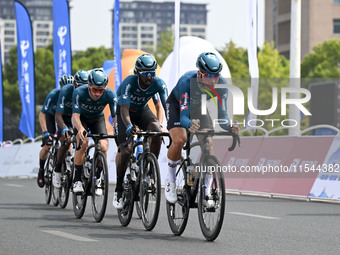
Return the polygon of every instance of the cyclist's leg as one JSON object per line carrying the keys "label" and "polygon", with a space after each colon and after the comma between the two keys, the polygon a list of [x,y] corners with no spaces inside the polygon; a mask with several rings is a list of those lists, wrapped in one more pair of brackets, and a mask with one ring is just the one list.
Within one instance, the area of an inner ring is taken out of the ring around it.
{"label": "cyclist's leg", "polygon": [[116,186],[114,194],[113,204],[116,208],[120,209],[122,208],[122,204],[123,182],[125,173],[127,166],[127,164],[131,150],[126,144],[126,138],[127,140],[126,132],[126,128],[122,120],[120,113],[120,106],[118,106],[117,109],[117,120],[118,134],[118,138],[117,138],[120,151],[118,161],[117,159],[116,178]]}
{"label": "cyclist's leg", "polygon": [[[161,128],[156,116],[153,113],[148,106],[143,109],[143,111],[138,115],[140,116],[135,116],[135,114],[132,118],[134,122],[135,119],[137,125],[143,130],[146,130],[156,132],[161,132]],[[161,146],[161,137],[159,136],[153,136],[151,139],[150,147],[150,151],[158,158]]]}
{"label": "cyclist's leg", "polygon": [[[56,167],[54,171],[53,185],[58,188],[61,186],[61,171],[62,165],[65,159],[66,153],[70,146],[70,139],[69,134],[65,133],[66,134],[61,134],[62,130],[58,128],[58,135],[60,142],[61,145],[58,151],[56,166]],[[71,125],[71,118],[72,117],[63,115],[63,120],[67,127],[69,128]]]}
{"label": "cyclist's leg", "polygon": [[170,133],[170,136],[172,140],[172,143],[168,150],[168,170],[166,180],[166,185],[165,194],[166,198],[169,202],[174,203],[177,201],[176,186],[176,171],[178,163],[180,162],[182,149],[187,139],[187,134],[185,128],[181,127],[180,122],[180,112],[179,105],[177,100],[171,100],[167,102],[167,127]]}
{"label": "cyclist's leg", "polygon": [[[80,149],[75,151],[74,160],[75,168],[74,177],[74,181],[73,179],[74,184],[73,191],[76,192],[82,192],[81,176],[82,176],[84,160],[85,160],[85,151],[88,146],[88,138],[84,140]],[[81,116],[80,118],[83,126],[87,131],[88,127],[85,119]],[[80,140],[77,135],[78,131],[77,129],[74,129],[74,132],[77,138],[77,145],[79,144]]]}

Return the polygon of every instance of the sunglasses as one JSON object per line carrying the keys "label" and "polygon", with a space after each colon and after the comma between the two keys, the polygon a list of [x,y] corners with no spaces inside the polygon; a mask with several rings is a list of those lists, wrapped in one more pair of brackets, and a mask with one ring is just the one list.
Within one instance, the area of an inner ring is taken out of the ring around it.
{"label": "sunglasses", "polygon": [[207,73],[202,73],[202,77],[206,79],[208,79],[215,78],[215,79],[219,77],[220,75],[220,73],[213,74]]}
{"label": "sunglasses", "polygon": [[139,72],[140,76],[143,78],[154,78],[156,76],[156,72],[154,71],[146,71],[142,72]]}
{"label": "sunglasses", "polygon": [[103,94],[105,92],[106,88],[107,87],[103,88],[97,88],[93,86],[89,86],[90,89],[92,93],[96,93],[97,94],[98,93]]}

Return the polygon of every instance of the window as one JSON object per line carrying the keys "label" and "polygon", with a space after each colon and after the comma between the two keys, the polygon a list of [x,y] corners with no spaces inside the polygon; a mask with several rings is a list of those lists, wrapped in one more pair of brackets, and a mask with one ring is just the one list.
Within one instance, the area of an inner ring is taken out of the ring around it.
{"label": "window", "polygon": [[278,45],[286,44],[290,42],[290,21],[286,21],[278,24]]}
{"label": "window", "polygon": [[336,34],[340,34],[340,19],[333,19],[333,33]]}
{"label": "window", "polygon": [[334,3],[340,3],[340,0],[333,0]]}

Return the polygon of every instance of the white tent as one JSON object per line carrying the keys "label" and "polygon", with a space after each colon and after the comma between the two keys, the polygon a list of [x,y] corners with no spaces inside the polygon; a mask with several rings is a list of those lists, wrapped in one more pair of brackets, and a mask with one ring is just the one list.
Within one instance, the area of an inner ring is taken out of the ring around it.
{"label": "white tent", "polygon": [[[189,36],[185,36],[180,38],[180,73],[178,76],[179,78],[184,74],[189,71],[193,70],[197,70],[196,65],[196,61],[198,56],[203,52],[213,52],[219,57],[223,64],[223,68],[221,73],[223,77],[227,79],[227,82],[231,84],[231,76],[228,65],[219,52],[215,49],[211,43],[206,40],[197,37]],[[159,77],[163,79],[167,85],[168,89],[169,95],[177,83],[176,76],[174,73],[176,69],[175,67],[177,63],[173,63],[173,51],[166,59],[163,64]],[[229,93],[227,106],[229,119],[233,119],[232,110],[232,95]],[[217,118],[214,113],[211,116]],[[209,103],[208,106],[209,109]]]}
{"label": "white tent", "polygon": [[[200,53],[205,52],[213,52],[219,57],[223,64],[222,76],[225,78],[231,78],[230,72],[227,64],[221,55],[215,49],[211,43],[206,40],[197,37],[189,36],[185,36],[180,38],[180,74],[177,76],[180,77],[185,73],[192,70],[197,70],[196,65],[196,60]],[[172,67],[178,64],[173,62],[173,51],[166,59],[163,65],[160,73],[160,77],[165,81],[168,87],[169,94],[178,81],[174,79],[175,75],[173,70],[177,70]]]}

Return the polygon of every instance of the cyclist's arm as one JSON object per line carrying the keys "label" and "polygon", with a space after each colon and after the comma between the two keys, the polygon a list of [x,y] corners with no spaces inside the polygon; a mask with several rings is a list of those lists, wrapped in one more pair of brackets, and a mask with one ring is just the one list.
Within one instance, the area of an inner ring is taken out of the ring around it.
{"label": "cyclist's arm", "polygon": [[82,125],[80,118],[80,114],[78,113],[73,113],[72,116],[72,120],[74,127],[77,129],[78,133],[77,131],[77,136],[80,140],[84,140],[85,138],[83,134],[83,133],[85,130],[83,126]]}
{"label": "cyclist's arm", "polygon": [[66,126],[63,119],[62,115],[64,115],[60,112],[56,112],[55,119],[60,130],[61,129],[62,130],[65,126],[66,128]]}
{"label": "cyclist's arm", "polygon": [[42,132],[43,132],[47,131],[46,116],[46,114],[42,112],[40,112],[39,115],[39,120]]}
{"label": "cyclist's arm", "polygon": [[189,94],[190,93],[186,92],[182,95],[182,99],[180,105],[180,122],[183,127],[187,129],[189,129],[192,124],[191,120],[190,119],[190,101]]}
{"label": "cyclist's arm", "polygon": [[160,124],[164,123],[163,122],[163,115],[164,117],[163,112],[163,110],[160,103],[158,103],[155,105],[157,116],[157,118]]}
{"label": "cyclist's arm", "polygon": [[220,92],[222,104],[218,104],[218,119],[223,120],[220,125],[221,127],[222,128],[227,131],[231,131],[231,126],[229,118],[227,112],[227,108],[228,90],[226,89],[224,89]]}
{"label": "cyclist's arm", "polygon": [[131,124],[132,124],[131,121],[129,111],[129,105],[121,105],[120,110],[120,114],[123,122],[126,127]]}

